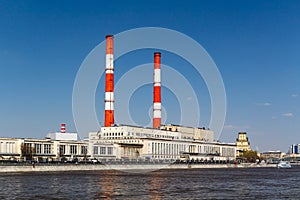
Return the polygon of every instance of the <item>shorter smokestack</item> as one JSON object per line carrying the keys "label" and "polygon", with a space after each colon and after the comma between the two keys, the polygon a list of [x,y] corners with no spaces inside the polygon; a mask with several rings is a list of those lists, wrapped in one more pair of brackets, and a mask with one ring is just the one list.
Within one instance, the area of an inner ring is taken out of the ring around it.
{"label": "shorter smokestack", "polygon": [[161,57],[161,53],[159,52],[155,52],[154,55],[154,79],[153,98],[153,128],[158,128],[161,124],[161,74],[160,67]]}
{"label": "shorter smokestack", "polygon": [[64,124],[61,124],[61,133],[66,133],[66,124],[62,123]]}

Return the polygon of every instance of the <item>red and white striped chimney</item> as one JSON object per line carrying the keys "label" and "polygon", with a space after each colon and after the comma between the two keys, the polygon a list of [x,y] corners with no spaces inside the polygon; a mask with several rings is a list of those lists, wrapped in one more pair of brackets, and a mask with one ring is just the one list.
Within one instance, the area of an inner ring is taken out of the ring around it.
{"label": "red and white striped chimney", "polygon": [[159,52],[155,52],[154,55],[154,78],[153,101],[153,128],[158,128],[161,124],[161,74],[160,65],[161,53]]}
{"label": "red and white striped chimney", "polygon": [[66,124],[62,123],[61,126],[61,133],[66,133]]}
{"label": "red and white striped chimney", "polygon": [[105,97],[105,118],[104,127],[108,127],[114,124],[114,75],[113,56],[113,36],[111,35],[107,35],[106,38],[106,69],[105,67],[106,74],[106,78]]}

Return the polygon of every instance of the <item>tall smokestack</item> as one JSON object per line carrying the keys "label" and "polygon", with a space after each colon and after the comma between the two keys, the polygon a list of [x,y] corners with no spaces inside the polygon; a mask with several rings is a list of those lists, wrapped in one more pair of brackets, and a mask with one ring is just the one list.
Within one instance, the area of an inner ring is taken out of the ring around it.
{"label": "tall smokestack", "polygon": [[61,133],[66,133],[66,124],[62,123],[61,126]]}
{"label": "tall smokestack", "polygon": [[161,76],[160,65],[161,53],[159,52],[155,52],[154,55],[154,78],[153,101],[153,128],[158,128],[161,124]]}
{"label": "tall smokestack", "polygon": [[106,78],[105,97],[105,118],[104,127],[108,127],[114,124],[114,75],[113,56],[113,36],[111,35],[107,35],[106,38],[106,69],[105,67],[106,74]]}

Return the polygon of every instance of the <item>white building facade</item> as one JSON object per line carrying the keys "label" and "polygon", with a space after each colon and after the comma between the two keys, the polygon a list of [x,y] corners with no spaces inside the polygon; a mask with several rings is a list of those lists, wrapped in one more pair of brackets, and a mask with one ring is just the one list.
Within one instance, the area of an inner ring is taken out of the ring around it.
{"label": "white building facade", "polygon": [[91,132],[89,135],[91,158],[102,159],[140,159],[163,160],[191,159],[214,160],[233,160],[236,156],[236,148],[235,144],[230,144],[215,142],[213,140],[213,131],[197,128],[184,127],[173,125],[167,126],[163,126],[159,129],[147,128],[133,126],[121,125],[122,126],[101,127],[101,130],[97,132]]}
{"label": "white building facade", "polygon": [[90,154],[88,151],[88,141],[78,141],[62,140],[42,139],[6,138],[0,138],[0,160],[13,160],[17,161],[24,160],[32,160],[40,162],[51,161],[59,161],[63,159],[67,161],[71,161],[76,157],[79,161],[88,158]]}

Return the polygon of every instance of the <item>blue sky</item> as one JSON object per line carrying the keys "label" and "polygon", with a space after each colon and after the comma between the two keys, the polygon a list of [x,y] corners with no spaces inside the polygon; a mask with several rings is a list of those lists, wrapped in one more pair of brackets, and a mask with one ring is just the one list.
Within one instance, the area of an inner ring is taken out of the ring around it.
{"label": "blue sky", "polygon": [[[49,132],[59,130],[59,123],[66,122],[68,131],[76,131],[72,114],[72,90],[77,71],[88,53],[104,39],[106,34],[115,34],[130,29],[141,27],[162,27],[172,29],[186,34],[202,45],[214,60],[223,78],[227,97],[227,113],[225,126],[221,137],[221,141],[234,142],[238,131],[247,131],[252,147],[260,151],[277,150],[287,151],[289,144],[300,143],[299,131],[300,101],[300,56],[300,1],[136,1],[13,1],[0,1],[0,137],[27,137],[42,138]],[[201,124],[208,127],[210,116],[210,105],[209,94],[201,77],[197,77],[192,69],[180,71],[181,67],[187,63],[171,53],[163,52],[162,63],[178,70],[190,80],[200,100]],[[130,110],[133,104],[137,106],[132,113],[132,118],[142,125],[149,123],[148,111],[152,101],[152,86],[148,85],[136,91],[131,99]],[[130,53],[115,62],[117,81],[121,75],[137,65],[152,62],[152,49]],[[177,123],[178,117],[176,98],[166,87],[163,91],[163,103],[168,111],[167,123]],[[96,108],[99,120],[103,122],[103,80],[101,78],[96,95]]]}

